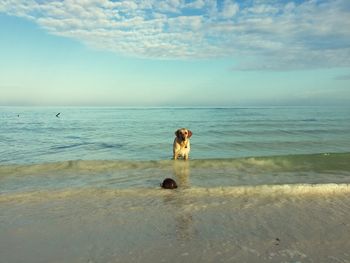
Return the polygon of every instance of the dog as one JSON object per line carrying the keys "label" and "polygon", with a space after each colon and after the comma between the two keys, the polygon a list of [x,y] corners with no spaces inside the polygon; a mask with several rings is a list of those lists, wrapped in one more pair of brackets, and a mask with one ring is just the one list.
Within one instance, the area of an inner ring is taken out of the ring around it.
{"label": "dog", "polygon": [[174,140],[173,147],[173,159],[176,160],[181,157],[185,160],[187,160],[189,159],[190,147],[190,142],[189,138],[192,136],[192,132],[189,130],[185,128],[180,128],[182,129],[178,129],[175,133],[176,137]]}

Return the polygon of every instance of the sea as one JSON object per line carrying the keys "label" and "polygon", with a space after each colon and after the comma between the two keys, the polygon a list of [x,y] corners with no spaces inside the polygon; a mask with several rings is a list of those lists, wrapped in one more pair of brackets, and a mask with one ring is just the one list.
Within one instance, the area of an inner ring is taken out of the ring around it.
{"label": "sea", "polygon": [[[350,262],[349,246],[350,226],[347,219],[350,214],[350,107],[341,106],[281,107],[5,107],[0,107],[0,234],[0,253],[5,262]],[[172,146],[176,130],[183,127],[192,130],[190,160],[172,160]],[[179,186],[174,190],[161,189],[160,184],[165,178],[173,178]]]}

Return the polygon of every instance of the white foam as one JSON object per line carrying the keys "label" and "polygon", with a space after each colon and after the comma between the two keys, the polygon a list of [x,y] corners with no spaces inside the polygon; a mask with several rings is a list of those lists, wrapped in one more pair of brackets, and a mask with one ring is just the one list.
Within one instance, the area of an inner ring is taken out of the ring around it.
{"label": "white foam", "polygon": [[196,197],[225,196],[242,197],[260,196],[271,197],[279,195],[284,196],[297,196],[301,197],[309,195],[320,195],[325,196],[329,195],[346,194],[350,193],[350,184],[286,184],[284,185],[270,185],[248,186],[218,187],[209,188],[201,187],[195,187],[183,189],[171,190],[166,190],[158,188],[110,189],[94,188],[70,189],[50,191],[46,190],[42,191],[38,191],[14,193],[2,194],[0,196],[0,202],[15,201],[15,200],[28,201],[36,201],[48,199],[64,199],[94,196],[98,196],[102,198],[115,198],[119,197],[140,198],[158,198],[156,197],[171,195],[175,197],[178,196]]}
{"label": "white foam", "polygon": [[285,195],[314,195],[320,194],[324,195],[331,194],[337,194],[350,193],[350,184],[334,184],[295,184],[273,185],[246,186],[219,187],[211,188],[193,188],[186,190],[194,194],[198,194],[225,195],[233,195],[237,196],[242,195],[274,195],[278,194]]}

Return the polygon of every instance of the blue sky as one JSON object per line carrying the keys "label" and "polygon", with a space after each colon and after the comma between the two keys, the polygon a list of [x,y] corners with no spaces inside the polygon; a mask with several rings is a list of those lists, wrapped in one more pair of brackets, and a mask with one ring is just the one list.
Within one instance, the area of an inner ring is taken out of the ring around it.
{"label": "blue sky", "polygon": [[282,105],[334,105],[350,103],[350,0],[310,0],[306,1],[248,0],[243,1],[181,0],[157,1],[153,0],[123,1],[95,0],[0,0],[0,105],[18,105],[151,106],[249,106]]}

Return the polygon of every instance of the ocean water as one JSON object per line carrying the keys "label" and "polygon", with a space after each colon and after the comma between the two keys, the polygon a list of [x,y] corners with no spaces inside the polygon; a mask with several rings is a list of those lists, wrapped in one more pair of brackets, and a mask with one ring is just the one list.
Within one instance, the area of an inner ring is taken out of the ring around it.
{"label": "ocean water", "polygon": [[[350,152],[350,108],[342,107],[279,107],[257,108],[81,108],[77,107],[65,108],[43,108],[37,107],[27,108],[0,107],[0,164],[23,164],[57,162],[73,160],[166,160],[171,158],[172,146],[175,129],[182,127],[187,127],[193,131],[191,159],[214,159],[282,155]],[[60,111],[59,119],[54,116]]]}
{"label": "ocean water", "polygon": [[[176,177],[184,187],[209,187],[317,183],[348,183],[350,179],[350,107],[278,107],[256,108],[97,108],[65,107],[61,108],[29,107],[1,107],[0,112],[0,192],[6,192],[28,190],[55,189],[69,187],[133,188],[149,188],[158,187],[161,180],[166,177]],[[172,144],[175,136],[173,132],[182,127],[192,130],[190,162],[172,161]]]}
{"label": "ocean water", "polygon": [[[160,108],[0,107],[0,255],[5,262],[350,262],[349,246],[350,226],[348,220],[350,213],[350,107],[276,107],[254,108]],[[171,160],[175,129],[186,127],[192,131],[190,161]],[[176,190],[162,190],[159,185],[165,177],[175,178],[179,186]]]}

